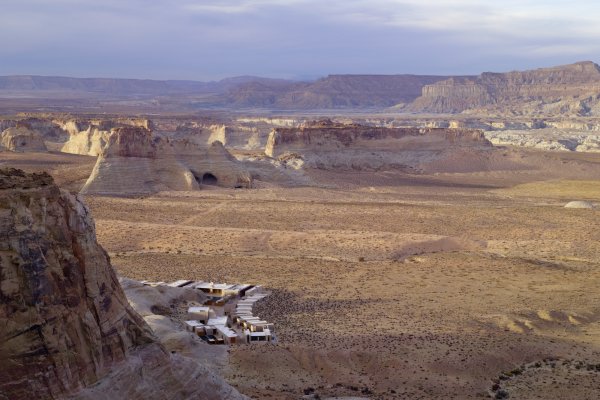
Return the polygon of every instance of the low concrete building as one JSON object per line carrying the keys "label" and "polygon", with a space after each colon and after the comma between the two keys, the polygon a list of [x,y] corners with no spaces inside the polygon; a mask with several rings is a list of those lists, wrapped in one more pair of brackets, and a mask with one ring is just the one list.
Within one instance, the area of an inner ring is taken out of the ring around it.
{"label": "low concrete building", "polygon": [[190,280],[178,280],[169,284],[168,285],[168,286],[173,287],[184,287],[189,285],[194,282]]}
{"label": "low concrete building", "polygon": [[185,321],[184,324],[186,326],[186,330],[190,331],[191,332],[196,332],[196,328],[200,327],[204,327],[204,324],[200,323],[199,321],[193,320],[187,320],[189,321]]}
{"label": "low concrete building", "polygon": [[226,327],[228,318],[227,316],[215,316],[217,317],[212,317],[207,321],[207,325],[217,326],[218,325],[225,325]]}
{"label": "low concrete building", "polygon": [[246,343],[263,342],[271,342],[272,340],[271,332],[267,329],[260,332],[253,332],[247,329],[245,330],[244,331],[244,337],[246,341]]}
{"label": "low concrete building", "polygon": [[189,307],[188,310],[187,314],[189,319],[192,320],[196,320],[205,323],[209,320],[210,316],[210,307],[204,306],[198,306],[194,307]]}
{"label": "low concrete building", "polygon": [[202,282],[197,282],[190,286],[214,297],[235,296],[239,296],[243,297],[249,289],[253,288],[253,285],[241,284],[228,284],[224,283]]}
{"label": "low concrete building", "polygon": [[217,331],[217,336],[223,338],[224,342],[227,344],[233,344],[237,343],[238,338],[238,334],[232,329],[224,325],[217,325],[215,327]]}

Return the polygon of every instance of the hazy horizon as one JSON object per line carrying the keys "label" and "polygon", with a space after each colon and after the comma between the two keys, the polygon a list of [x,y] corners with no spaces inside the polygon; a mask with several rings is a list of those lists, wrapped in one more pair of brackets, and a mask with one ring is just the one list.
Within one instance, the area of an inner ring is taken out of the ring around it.
{"label": "hazy horizon", "polygon": [[254,0],[205,1],[191,0],[146,2],[141,0],[95,2],[90,0],[56,0],[50,3],[42,0],[9,0],[3,4],[0,25],[4,55],[0,75],[26,75],[210,81],[246,75],[300,80],[312,80],[332,74],[360,74],[475,75],[485,71],[503,72],[568,64],[578,61],[600,59],[600,29],[597,25],[600,5],[578,0],[566,5],[559,1],[511,0],[502,3],[471,0],[360,0],[319,2],[315,0]]}

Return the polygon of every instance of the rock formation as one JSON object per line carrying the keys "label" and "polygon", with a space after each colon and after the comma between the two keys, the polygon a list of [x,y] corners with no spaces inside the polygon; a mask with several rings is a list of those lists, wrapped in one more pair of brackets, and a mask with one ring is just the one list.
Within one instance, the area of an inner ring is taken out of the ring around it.
{"label": "rock formation", "polygon": [[485,137],[495,145],[523,147],[535,148],[546,151],[566,151],[589,152],[600,152],[600,135],[589,134],[584,132],[573,133],[569,131],[563,131],[548,129],[542,130],[514,130],[485,132]]}
{"label": "rock formation", "polygon": [[10,151],[17,152],[46,152],[47,148],[42,136],[37,132],[31,129],[29,125],[20,122],[17,126],[4,130],[1,135],[1,143],[2,147]]}
{"label": "rock formation", "polygon": [[594,204],[588,201],[571,201],[564,206],[565,208],[582,209],[593,209],[595,208]]}
{"label": "rock formation", "polygon": [[111,266],[107,254],[96,242],[94,223],[87,208],[79,198],[59,189],[48,174],[27,174],[20,170],[0,170],[0,230],[4,236],[0,244],[0,398],[13,400],[28,399],[58,399],[68,397],[84,399],[240,398],[238,393],[193,360],[172,356],[158,343],[149,327],[130,306]]}
{"label": "rock formation", "polygon": [[[480,131],[474,130],[431,128],[386,128],[365,126],[353,124],[337,124],[330,121],[321,121],[317,123],[307,124],[299,128],[277,128],[271,132],[265,151],[265,155],[284,161],[289,164],[302,164],[307,167],[326,169],[334,168],[341,169],[376,169],[399,168],[417,170],[426,164],[449,156],[459,150],[491,150],[491,145]],[[292,163],[293,157],[302,161]]]}
{"label": "rock formation", "polygon": [[506,73],[484,73],[476,77],[452,78],[424,86],[420,97],[408,106],[409,110],[420,112],[455,113],[478,109],[489,109],[501,114],[521,115],[536,112],[547,114],[568,115],[586,115],[593,114],[593,108],[598,106],[598,94],[600,94],[600,67],[592,62],[581,62],[576,64],[526,71],[517,71]]}
{"label": "rock formation", "polygon": [[61,147],[61,151],[66,153],[86,155],[94,156],[98,156],[105,145],[110,134],[110,131],[104,131],[90,125],[87,130],[72,133],[66,143]]}
{"label": "rock formation", "polygon": [[109,262],[108,256],[96,242],[93,222],[87,209],[80,199],[61,191],[46,173],[29,175],[17,170],[0,170],[0,205],[2,212],[1,231],[6,235],[2,243],[1,283],[0,288],[2,328],[0,393],[8,393],[11,399],[31,397],[47,398],[75,391],[96,381],[108,373],[111,366],[125,359],[131,348],[152,342],[152,333],[142,320],[129,306]]}
{"label": "rock formation", "polygon": [[130,194],[149,193],[167,190],[197,190],[200,184],[213,184],[230,187],[251,187],[251,177],[218,141],[207,147],[201,146],[187,139],[173,140],[156,136],[149,130],[139,127],[121,127],[112,130],[99,156],[95,167],[83,188],[81,193],[122,194]]}
{"label": "rock formation", "polygon": [[148,130],[152,129],[153,125],[151,121],[147,119],[135,118],[118,118],[114,119],[93,119],[89,120],[69,119],[65,121],[56,121],[60,126],[68,135],[66,142],[61,146],[60,151],[68,153],[94,156],[98,156],[103,148],[106,144],[111,133],[115,129],[122,127],[140,127]]}

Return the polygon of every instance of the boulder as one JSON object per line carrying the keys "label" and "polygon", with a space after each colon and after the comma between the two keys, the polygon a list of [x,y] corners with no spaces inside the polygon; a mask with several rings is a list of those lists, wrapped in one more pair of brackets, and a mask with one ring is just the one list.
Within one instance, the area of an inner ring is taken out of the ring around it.
{"label": "boulder", "polygon": [[564,206],[565,208],[584,209],[594,209],[595,205],[592,203],[588,201],[571,201]]}

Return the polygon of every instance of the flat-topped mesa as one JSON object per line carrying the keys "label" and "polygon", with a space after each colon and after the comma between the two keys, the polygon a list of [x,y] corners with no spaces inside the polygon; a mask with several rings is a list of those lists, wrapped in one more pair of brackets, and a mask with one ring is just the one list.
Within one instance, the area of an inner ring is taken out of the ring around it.
{"label": "flat-topped mesa", "polygon": [[315,123],[308,123],[298,128],[276,128],[270,134],[265,150],[265,154],[286,163],[297,162],[308,168],[329,169],[377,170],[384,169],[404,169],[410,171],[422,170],[430,163],[455,156],[461,151],[467,158],[476,151],[492,150],[492,145],[484,136],[483,131],[466,129],[432,128],[390,128],[366,126],[351,124],[336,124],[329,121],[322,121]]}
{"label": "flat-topped mesa", "polygon": [[108,373],[112,365],[125,359],[132,348],[152,342],[154,337],[147,325],[130,307],[105,252],[96,242],[94,223],[87,208],[79,199],[58,188],[48,174],[27,174],[17,169],[1,169],[0,174],[0,211],[4,217],[0,222],[0,230],[6,235],[1,244],[0,283],[0,322],[3,328],[0,332],[0,393],[12,399],[53,398],[75,391],[98,380]]}
{"label": "flat-topped mesa", "polygon": [[381,146],[382,150],[409,149],[421,150],[437,146],[433,143],[444,143],[440,150],[451,146],[458,146],[462,144],[469,146],[480,146],[487,147],[491,144],[486,140],[482,131],[471,129],[428,128],[393,128],[365,126],[356,124],[338,124],[326,120],[307,123],[298,128],[276,128],[270,133],[265,152],[267,156],[277,157],[287,152],[298,151],[310,148],[317,151],[354,148],[374,149]]}
{"label": "flat-topped mesa", "polygon": [[105,145],[101,150],[95,167],[81,192],[86,193],[127,195],[136,194],[144,194],[170,190],[181,191],[197,190],[203,184],[211,184],[228,187],[251,187],[252,179],[238,161],[233,158],[220,142],[216,141],[209,146],[199,144],[187,139],[170,139],[158,136],[146,128],[129,126],[112,129]]}
{"label": "flat-topped mesa", "polygon": [[[541,104],[548,104],[563,101],[568,98],[574,101],[580,101],[589,96],[593,96],[600,93],[600,67],[592,62],[581,62],[569,65],[525,71],[514,71],[506,73],[484,73],[476,77],[451,78],[423,87],[421,96],[408,106],[409,110],[423,112],[456,113],[471,109],[494,106],[499,107],[516,107],[520,104],[537,102]],[[563,107],[559,111],[563,113],[567,111]]]}

